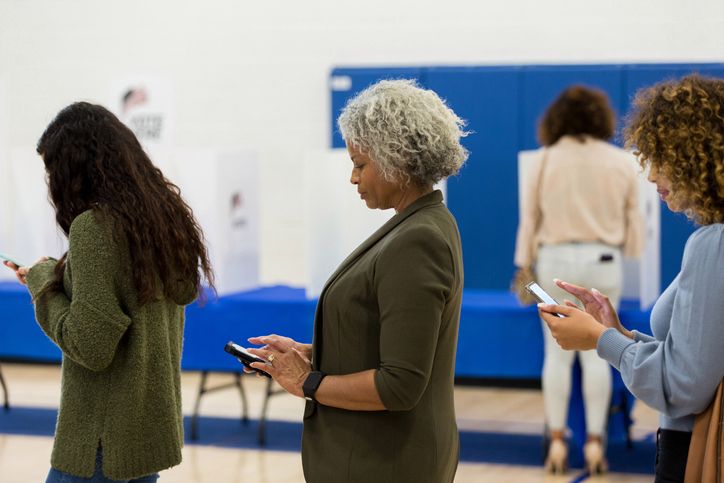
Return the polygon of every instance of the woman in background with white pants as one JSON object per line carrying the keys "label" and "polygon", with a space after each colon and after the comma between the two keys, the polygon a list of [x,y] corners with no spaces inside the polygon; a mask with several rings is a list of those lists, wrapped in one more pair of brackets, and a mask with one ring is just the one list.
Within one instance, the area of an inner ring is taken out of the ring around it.
{"label": "woman in background with white pants", "polygon": [[[615,133],[615,116],[604,93],[584,86],[571,86],[562,92],[546,111],[539,125],[539,138],[544,147],[532,166],[517,236],[515,264],[523,270],[535,268],[537,282],[560,302],[567,294],[553,283],[554,277],[584,286],[595,287],[608,295],[614,304],[618,306],[622,283],[622,255],[638,256],[641,248],[642,226],[638,209],[637,169],[633,156],[607,142]],[[566,470],[568,455],[565,433],[571,385],[571,370],[576,352],[563,351],[555,342],[544,323],[545,357],[542,378],[546,421],[550,434],[551,442],[545,464],[548,471],[559,472]],[[603,440],[606,427],[611,391],[611,372],[607,364],[592,351],[580,351],[579,358],[582,367],[587,439],[584,449],[586,468],[593,473],[606,471]]]}

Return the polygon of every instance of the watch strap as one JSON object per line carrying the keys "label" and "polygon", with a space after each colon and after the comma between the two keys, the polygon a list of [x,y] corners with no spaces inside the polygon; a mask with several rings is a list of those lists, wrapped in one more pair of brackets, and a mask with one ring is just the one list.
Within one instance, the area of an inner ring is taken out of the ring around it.
{"label": "watch strap", "polygon": [[315,395],[322,381],[326,376],[326,374],[320,371],[311,371],[305,380],[302,387],[303,391],[304,397],[309,400],[316,401]]}

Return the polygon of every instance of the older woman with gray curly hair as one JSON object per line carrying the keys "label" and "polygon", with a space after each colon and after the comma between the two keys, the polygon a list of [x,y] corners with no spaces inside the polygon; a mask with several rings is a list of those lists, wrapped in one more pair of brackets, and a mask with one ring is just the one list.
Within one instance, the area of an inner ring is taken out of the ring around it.
{"label": "older woman with gray curly hair", "polygon": [[462,245],[455,220],[444,204],[441,192],[433,189],[433,184],[457,172],[468,156],[460,141],[465,134],[463,121],[432,91],[422,89],[410,80],[389,80],[376,83],[350,100],[337,121],[353,164],[350,181],[370,209],[395,209],[397,214],[360,245],[330,277],[320,297],[316,312],[313,344],[302,344],[288,338],[273,335],[250,338],[250,342],[264,347],[249,350],[268,361],[251,365],[268,373],[289,393],[306,399],[302,452],[305,480],[317,483],[359,482],[436,483],[452,482],[458,465],[459,438],[455,420],[453,393],[454,367],[463,283]]}

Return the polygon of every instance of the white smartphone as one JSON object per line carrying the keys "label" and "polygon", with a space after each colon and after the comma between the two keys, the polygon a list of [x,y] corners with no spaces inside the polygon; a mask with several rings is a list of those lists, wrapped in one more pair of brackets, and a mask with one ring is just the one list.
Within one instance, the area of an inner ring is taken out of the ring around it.
{"label": "white smartphone", "polygon": [[14,264],[18,267],[21,267],[26,265],[17,260],[10,256],[0,252],[0,259],[8,261]]}
{"label": "white smartphone", "polygon": [[[558,305],[562,305],[551,296],[541,287],[535,282],[530,282],[525,286],[526,290],[534,296],[538,300],[543,303],[547,304]],[[556,314],[559,318],[564,318],[565,316],[560,314]]]}

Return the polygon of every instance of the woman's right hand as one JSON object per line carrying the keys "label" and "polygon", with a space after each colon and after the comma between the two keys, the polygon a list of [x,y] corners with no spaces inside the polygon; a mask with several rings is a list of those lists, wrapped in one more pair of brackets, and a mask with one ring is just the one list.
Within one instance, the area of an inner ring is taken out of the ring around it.
{"label": "woman's right hand", "polygon": [[9,261],[3,261],[4,265],[14,271],[17,278],[19,282],[23,285],[27,285],[26,279],[28,268],[26,267],[20,267]]}
{"label": "woman's right hand", "polygon": [[50,259],[48,257],[42,257],[33,264],[34,265],[28,266],[19,266],[7,260],[3,261],[4,265],[14,271],[17,278],[20,283],[27,286],[26,276],[31,268],[38,263],[42,263]]}
{"label": "woman's right hand", "polygon": [[607,327],[615,329],[627,337],[633,339],[633,334],[622,325],[615,308],[608,297],[595,289],[589,290],[583,287],[568,283],[558,279],[553,279],[557,286],[579,299],[583,304],[586,312],[592,316],[602,324]]}
{"label": "woman's right hand", "polygon": [[266,350],[269,349],[280,352],[287,352],[295,349],[310,361],[313,353],[311,344],[301,344],[288,337],[281,336],[274,334],[268,335],[248,338],[248,341],[253,344],[263,346],[258,349]]}

